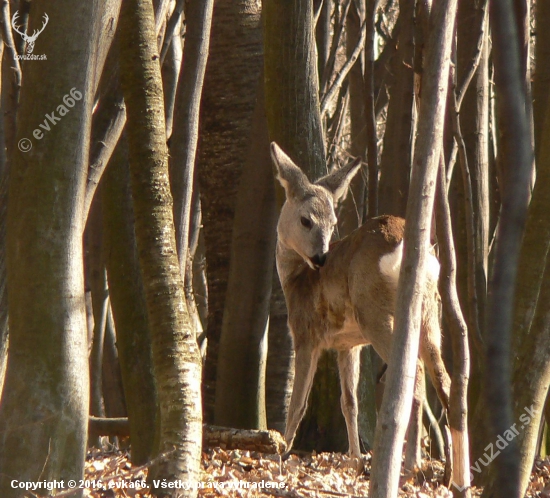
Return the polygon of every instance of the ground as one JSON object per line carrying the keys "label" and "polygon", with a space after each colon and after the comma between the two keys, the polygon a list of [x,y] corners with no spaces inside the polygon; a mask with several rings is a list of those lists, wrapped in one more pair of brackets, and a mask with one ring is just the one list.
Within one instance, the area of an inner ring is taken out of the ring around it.
{"label": "ground", "polygon": [[[368,496],[370,456],[366,456],[360,471],[355,470],[358,462],[340,454],[326,453],[301,456],[292,455],[284,462],[277,456],[237,450],[227,451],[218,448],[203,451],[201,482],[197,483],[199,497],[307,497],[330,498]],[[86,476],[84,496],[96,498],[115,498],[124,497],[147,498],[151,496],[144,487],[147,474],[147,467],[132,467],[128,459],[128,453],[117,450],[109,451],[91,450],[86,461]],[[443,473],[443,464],[436,460],[425,460],[421,471],[412,477],[402,476],[399,497],[422,498],[436,497],[441,498],[452,497],[452,493],[441,484]],[[527,494],[527,498],[550,498],[550,459],[536,462]],[[481,496],[481,489],[473,487],[472,497]]]}

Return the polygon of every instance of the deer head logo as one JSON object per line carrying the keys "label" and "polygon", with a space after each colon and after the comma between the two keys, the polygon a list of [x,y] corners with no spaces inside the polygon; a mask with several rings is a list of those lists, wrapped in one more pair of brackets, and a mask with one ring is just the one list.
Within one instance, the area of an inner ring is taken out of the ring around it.
{"label": "deer head logo", "polygon": [[15,31],[21,35],[23,39],[27,42],[27,48],[26,50],[28,54],[32,54],[34,47],[35,42],[38,37],[45,28],[48,23],[49,19],[48,15],[44,12],[44,21],[42,27],[38,30],[34,30],[34,31],[31,37],[25,32],[20,31],[20,30],[16,24],[16,21],[18,17],[18,11],[16,11],[12,18],[12,27]]}

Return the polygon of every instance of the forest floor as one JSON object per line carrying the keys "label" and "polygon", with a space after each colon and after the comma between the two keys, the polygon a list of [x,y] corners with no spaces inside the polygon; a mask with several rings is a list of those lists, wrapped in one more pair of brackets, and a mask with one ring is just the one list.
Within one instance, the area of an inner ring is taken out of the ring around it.
{"label": "forest floor", "polygon": [[[367,497],[369,486],[370,454],[365,457],[358,471],[357,461],[341,454],[331,453],[315,454],[303,457],[292,455],[285,462],[277,455],[268,455],[252,452],[235,450],[227,451],[218,448],[204,451],[200,481],[192,484],[198,487],[198,497],[310,497],[327,498],[350,497]],[[94,498],[115,498],[122,497],[145,498],[151,497],[146,487],[147,467],[133,467],[129,461],[127,452],[116,450],[106,452],[95,449],[89,452],[86,464],[85,486],[84,496]],[[399,497],[427,498],[432,497],[443,498],[452,497],[451,491],[442,485],[444,465],[438,460],[425,460],[421,469],[412,476],[401,476]],[[550,458],[536,463],[526,498],[550,498]],[[481,496],[482,488],[472,487],[472,497]],[[182,482],[169,484],[176,487],[173,497],[178,497],[177,486],[188,485]]]}

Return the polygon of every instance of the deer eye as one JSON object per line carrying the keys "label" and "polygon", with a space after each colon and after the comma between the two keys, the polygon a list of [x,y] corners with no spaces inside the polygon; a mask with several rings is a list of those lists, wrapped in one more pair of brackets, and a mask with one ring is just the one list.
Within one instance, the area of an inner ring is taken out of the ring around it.
{"label": "deer eye", "polygon": [[309,219],[305,217],[301,217],[301,223],[305,228],[310,229],[312,228],[312,221]]}

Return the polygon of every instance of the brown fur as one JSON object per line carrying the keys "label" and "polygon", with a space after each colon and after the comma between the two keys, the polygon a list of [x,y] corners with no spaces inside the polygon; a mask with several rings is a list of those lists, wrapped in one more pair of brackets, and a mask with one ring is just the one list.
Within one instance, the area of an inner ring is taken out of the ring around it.
{"label": "brown fur", "polygon": [[[350,164],[311,185],[305,176],[278,147],[272,145],[272,155],[278,168],[279,178],[287,193],[287,201],[281,212],[278,227],[277,265],[288,309],[288,321],[296,352],[295,365],[295,382],[290,404],[285,437],[290,447],[305,410],[318,359],[322,350],[331,348],[337,350],[342,393],[341,404],[347,426],[351,454],[356,457],[360,454],[357,424],[357,389],[360,347],[370,343],[386,363],[390,358],[396,295],[396,281],[380,271],[381,258],[387,255],[391,258],[403,239],[405,220],[392,216],[381,216],[370,220],[347,237],[329,246],[328,241],[333,232],[334,204],[343,193],[347,185],[358,169],[357,163]],[[439,296],[435,279],[427,278],[424,292],[420,356],[425,363],[443,405],[447,408],[450,381],[440,355]],[[303,227],[304,218],[310,221]]]}

